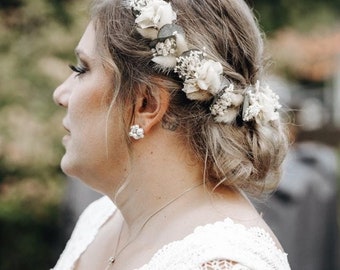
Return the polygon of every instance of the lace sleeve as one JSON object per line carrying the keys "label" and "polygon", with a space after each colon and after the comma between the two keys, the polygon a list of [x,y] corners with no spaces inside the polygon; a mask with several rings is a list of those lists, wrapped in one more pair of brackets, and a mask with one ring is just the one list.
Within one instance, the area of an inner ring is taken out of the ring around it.
{"label": "lace sleeve", "polygon": [[251,269],[247,267],[238,263],[233,262],[229,260],[212,260],[203,264],[202,264],[199,270],[249,270]]}
{"label": "lace sleeve", "polygon": [[252,227],[248,228],[241,224],[236,223],[227,217],[224,221],[220,221],[215,223],[197,227],[193,232],[181,240],[174,241],[164,246],[157,252],[147,264],[137,270],[156,270],[160,269],[173,270],[247,270],[290,270],[286,254],[276,247],[275,243],[268,233],[264,229],[257,227]]}

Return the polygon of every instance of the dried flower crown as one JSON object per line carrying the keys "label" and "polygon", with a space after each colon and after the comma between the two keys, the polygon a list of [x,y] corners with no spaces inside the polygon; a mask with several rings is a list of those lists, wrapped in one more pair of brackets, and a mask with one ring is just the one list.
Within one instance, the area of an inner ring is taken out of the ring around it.
{"label": "dried flower crown", "polygon": [[223,75],[223,68],[220,62],[207,59],[205,50],[189,49],[182,27],[174,23],[177,17],[170,3],[163,0],[129,0],[128,4],[134,14],[137,31],[144,37],[152,40],[150,45],[153,56],[152,61],[157,64],[157,68],[164,72],[174,71],[183,81],[183,89],[188,99],[193,100],[205,101],[213,99],[210,110],[216,122],[229,123],[233,121],[242,109],[242,117],[243,121],[251,121],[264,122],[273,121],[279,118],[278,110],[281,106],[278,101],[278,96],[267,86],[262,86],[259,81],[254,85],[248,86],[246,90],[234,90],[235,86],[226,79]]}

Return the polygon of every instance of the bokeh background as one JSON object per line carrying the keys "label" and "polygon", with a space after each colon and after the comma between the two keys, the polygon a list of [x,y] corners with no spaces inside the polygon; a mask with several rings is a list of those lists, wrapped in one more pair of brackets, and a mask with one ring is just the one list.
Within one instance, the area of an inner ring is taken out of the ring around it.
{"label": "bokeh background", "polygon": [[[61,138],[64,132],[61,126],[61,120],[65,112],[55,106],[52,100],[53,89],[69,75],[68,64],[75,61],[73,51],[88,21],[89,0],[0,0],[0,270],[32,269],[48,269],[54,265],[64,245],[74,221],[81,210],[71,211],[65,202],[81,193],[69,190],[70,181],[60,172],[59,161],[63,153]],[[252,0],[247,1],[255,12],[266,38],[268,57],[270,54],[268,80],[276,87],[286,108],[290,108],[288,114],[297,144],[306,141],[324,145],[330,149],[339,157],[340,145],[340,0]],[[337,158],[335,190],[339,188],[339,160]],[[332,213],[339,218],[339,212]]]}

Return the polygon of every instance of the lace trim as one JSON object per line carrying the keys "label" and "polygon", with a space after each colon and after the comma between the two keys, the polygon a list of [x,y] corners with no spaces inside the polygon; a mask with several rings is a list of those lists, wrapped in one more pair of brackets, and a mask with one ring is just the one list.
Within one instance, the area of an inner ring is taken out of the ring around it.
{"label": "lace trim", "polygon": [[[234,223],[229,217],[222,222],[217,222],[213,224],[197,227],[194,232],[180,241],[175,241],[165,246],[155,254],[149,263],[137,270],[154,270],[158,269],[175,270],[201,270],[207,269],[207,262],[213,263],[215,269],[221,269],[246,270],[250,269],[255,270],[286,270],[290,269],[287,259],[287,255],[277,248],[274,242],[268,233],[263,229],[256,227],[247,228],[243,225]],[[216,268],[222,262],[230,268]],[[230,262],[237,262],[231,269]]]}
{"label": "lace trim", "polygon": [[70,270],[74,269],[76,261],[78,260],[81,255],[87,248],[96,236],[101,226],[112,216],[116,209],[115,205],[112,202],[108,197],[102,197],[89,205],[81,215],[67,244],[56,265],[52,270]]}
{"label": "lace trim", "polygon": [[241,265],[237,263],[226,260],[212,260],[202,265],[199,270],[250,270],[249,268]]}

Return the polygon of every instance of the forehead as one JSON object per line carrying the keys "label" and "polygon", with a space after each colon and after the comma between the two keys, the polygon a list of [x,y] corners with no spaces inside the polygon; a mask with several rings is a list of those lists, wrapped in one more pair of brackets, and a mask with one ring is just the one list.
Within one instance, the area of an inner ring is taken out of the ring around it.
{"label": "forehead", "polygon": [[85,52],[88,56],[92,56],[92,57],[96,56],[97,52],[96,47],[96,43],[95,32],[94,27],[92,23],[89,23],[83,35],[80,40],[76,49],[76,51],[80,51]]}

